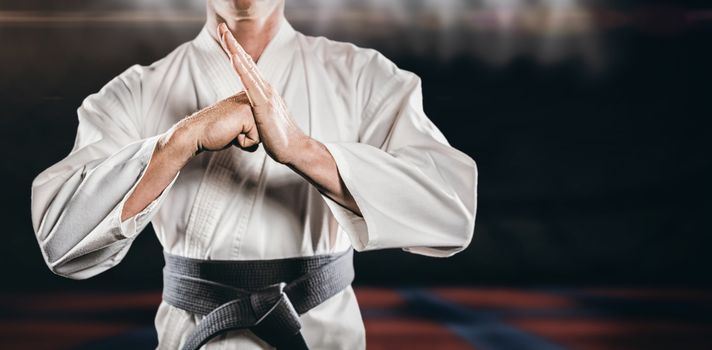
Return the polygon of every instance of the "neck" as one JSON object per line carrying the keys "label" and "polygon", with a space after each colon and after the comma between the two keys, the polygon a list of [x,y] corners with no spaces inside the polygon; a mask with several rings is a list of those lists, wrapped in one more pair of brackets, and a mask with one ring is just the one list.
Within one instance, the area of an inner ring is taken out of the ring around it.
{"label": "neck", "polygon": [[283,3],[276,7],[266,16],[259,18],[222,18],[211,6],[210,1],[208,1],[207,12],[207,20],[206,24],[209,29],[210,34],[216,41],[221,42],[218,37],[216,28],[219,23],[225,23],[240,44],[256,63],[258,61],[265,48],[270,41],[277,33],[281,22],[284,16],[284,7]]}

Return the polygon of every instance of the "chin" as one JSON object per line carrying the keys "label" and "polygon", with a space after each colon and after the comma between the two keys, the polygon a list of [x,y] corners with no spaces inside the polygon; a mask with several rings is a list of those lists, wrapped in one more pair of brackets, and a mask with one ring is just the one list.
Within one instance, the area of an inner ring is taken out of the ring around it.
{"label": "chin", "polygon": [[217,13],[224,18],[230,18],[236,20],[245,20],[256,19],[268,16],[274,10],[277,5],[281,4],[284,0],[209,0]]}

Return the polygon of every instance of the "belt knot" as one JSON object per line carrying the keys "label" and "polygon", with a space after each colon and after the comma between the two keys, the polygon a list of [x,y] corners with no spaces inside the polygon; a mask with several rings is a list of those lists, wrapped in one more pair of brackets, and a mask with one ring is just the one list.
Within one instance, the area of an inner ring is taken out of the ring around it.
{"label": "belt knot", "polygon": [[255,325],[250,328],[254,333],[267,342],[274,346],[279,348],[282,343],[289,341],[301,331],[301,324],[299,316],[287,294],[283,291],[287,284],[283,282],[282,283],[274,284],[250,293],[249,297],[251,306],[256,320]]}

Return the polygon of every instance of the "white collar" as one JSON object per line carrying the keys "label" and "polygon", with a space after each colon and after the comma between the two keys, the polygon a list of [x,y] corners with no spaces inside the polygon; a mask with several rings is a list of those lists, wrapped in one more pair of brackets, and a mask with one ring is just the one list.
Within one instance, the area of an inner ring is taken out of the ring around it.
{"label": "white collar", "polygon": [[[204,61],[204,70],[212,84],[219,99],[227,97],[242,89],[242,84],[237,74],[233,69],[227,56],[218,42],[211,36],[209,30],[214,30],[205,25],[192,43]],[[265,48],[256,64],[265,79],[271,82],[278,70],[286,68],[288,60],[294,52],[295,40],[297,33],[284,16],[280,22],[278,31]]]}

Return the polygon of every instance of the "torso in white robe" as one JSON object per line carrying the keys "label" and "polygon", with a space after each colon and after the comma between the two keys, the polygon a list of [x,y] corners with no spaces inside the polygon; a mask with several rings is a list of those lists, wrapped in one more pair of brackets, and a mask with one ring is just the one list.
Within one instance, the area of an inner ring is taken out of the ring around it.
{"label": "torso in white robe", "polygon": [[[108,83],[101,91],[86,98],[78,110],[79,123],[75,143],[69,155],[37,176],[32,184],[32,221],[45,261],[54,273],[76,279],[88,278],[119,264],[137,235],[150,221],[164,249],[173,254],[202,259],[269,259],[341,252],[352,247],[359,251],[394,247],[429,256],[448,256],[465,249],[473,236],[476,207],[477,168],[471,158],[451,146],[423,112],[420,79],[414,74],[400,69],[376,51],[321,38],[307,36],[295,31],[285,19],[257,63],[264,76],[278,90],[303,132],[324,143],[334,157],[341,176],[364,216],[360,217],[324,196],[295,172],[268,157],[262,147],[252,154],[233,147],[219,152],[203,152],[185,166],[155,201],[135,216],[120,223],[120,209],[146,168],[159,135],[184,117],[242,90],[240,81],[218,43],[203,29],[197,37],[150,66],[133,66]],[[301,316],[303,334],[311,349],[359,349],[365,347],[364,327],[353,290],[349,287]],[[155,320],[161,349],[178,349],[201,318],[161,302]],[[268,349],[266,344],[248,331],[231,331],[204,345],[206,349]]]}

